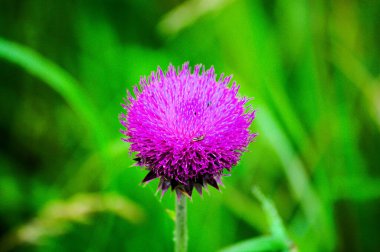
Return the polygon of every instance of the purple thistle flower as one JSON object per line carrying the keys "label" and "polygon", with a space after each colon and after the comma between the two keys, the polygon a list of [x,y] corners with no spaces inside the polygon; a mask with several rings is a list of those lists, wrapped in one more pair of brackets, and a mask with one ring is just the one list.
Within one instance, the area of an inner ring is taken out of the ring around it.
{"label": "purple thistle flower", "polygon": [[133,90],[134,96],[128,91],[123,107],[127,112],[121,115],[121,124],[126,128],[121,132],[127,137],[122,140],[131,143],[129,152],[136,152],[136,165],[146,168],[149,172],[143,180],[143,184],[156,178],[160,178],[158,189],[164,194],[170,187],[177,192],[179,197],[183,194],[191,197],[194,186],[201,195],[202,188],[209,184],[218,189],[224,169],[228,171],[237,164],[241,155],[256,135],[249,131],[249,127],[255,116],[255,111],[250,107],[245,107],[249,99],[237,96],[239,87],[234,81],[231,87],[227,87],[232,77],[221,75],[218,81],[213,67],[207,70],[201,65],[196,65],[192,73],[187,62],[177,72],[174,66],[170,65],[166,74],[159,68],[148,77],[141,78],[139,86],[135,86]]}

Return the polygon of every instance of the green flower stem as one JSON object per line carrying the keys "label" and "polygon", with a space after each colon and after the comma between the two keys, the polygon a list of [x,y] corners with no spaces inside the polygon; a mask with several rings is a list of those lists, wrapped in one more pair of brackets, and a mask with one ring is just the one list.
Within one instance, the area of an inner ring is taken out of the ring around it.
{"label": "green flower stem", "polygon": [[187,199],[183,194],[180,198],[176,196],[176,209],[175,230],[174,238],[175,244],[175,252],[187,252],[188,233],[187,228],[187,210],[186,203]]}

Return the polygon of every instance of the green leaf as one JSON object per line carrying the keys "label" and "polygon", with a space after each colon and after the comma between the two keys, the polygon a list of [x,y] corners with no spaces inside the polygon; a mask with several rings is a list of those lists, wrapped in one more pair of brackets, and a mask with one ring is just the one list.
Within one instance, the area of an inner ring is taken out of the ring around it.
{"label": "green leaf", "polygon": [[219,251],[222,252],[240,252],[244,251],[244,252],[271,251],[287,251],[287,247],[286,246],[281,239],[271,236],[262,236],[257,238],[251,239],[244,241],[223,249]]}
{"label": "green leaf", "polygon": [[272,201],[264,196],[264,195],[260,190],[258,187],[254,187],[252,191],[253,191],[253,194],[257,197],[260,202],[265,213],[270,226],[271,234],[279,239],[283,242],[287,242],[289,240],[287,236],[285,227]]}
{"label": "green leaf", "polygon": [[88,127],[93,136],[101,149],[105,144],[105,128],[100,120],[96,118],[97,113],[95,108],[78,83],[69,73],[54,63],[28,47],[12,42],[0,38],[0,58],[2,58],[18,65],[36,77],[42,80],[46,84],[61,95],[73,109]]}
{"label": "green leaf", "polygon": [[176,218],[175,215],[176,215],[175,211],[174,211],[170,209],[165,209],[166,212],[170,218],[170,220],[171,218],[174,222]]}
{"label": "green leaf", "polygon": [[272,201],[265,197],[261,191],[255,186],[252,191],[259,200],[264,211],[268,222],[270,227],[271,236],[263,236],[255,238],[240,242],[236,244],[221,250],[223,252],[248,251],[289,251],[290,240],[287,235],[285,227]]}

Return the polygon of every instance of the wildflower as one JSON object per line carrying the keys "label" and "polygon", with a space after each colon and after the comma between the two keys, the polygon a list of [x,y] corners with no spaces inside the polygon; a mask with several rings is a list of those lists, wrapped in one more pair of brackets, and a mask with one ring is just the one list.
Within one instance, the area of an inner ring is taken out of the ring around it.
{"label": "wildflower", "polygon": [[194,187],[202,195],[202,187],[209,185],[218,189],[225,170],[230,172],[232,167],[236,165],[241,155],[256,135],[248,131],[256,112],[246,105],[249,99],[237,96],[239,87],[234,81],[229,88],[231,76],[226,77],[222,74],[217,81],[213,66],[207,70],[201,65],[196,65],[192,73],[187,62],[177,72],[174,66],[170,65],[166,74],[159,68],[148,77],[142,77],[138,86],[133,87],[134,96],[127,90],[127,97],[123,106],[127,113],[121,115],[121,122],[125,129],[121,132],[127,137],[122,140],[130,143],[130,152],[136,152],[136,166],[144,167],[149,171],[142,183],[146,183],[156,178],[160,179],[158,188],[163,194],[170,188],[175,191],[179,197],[183,194],[190,197]]}

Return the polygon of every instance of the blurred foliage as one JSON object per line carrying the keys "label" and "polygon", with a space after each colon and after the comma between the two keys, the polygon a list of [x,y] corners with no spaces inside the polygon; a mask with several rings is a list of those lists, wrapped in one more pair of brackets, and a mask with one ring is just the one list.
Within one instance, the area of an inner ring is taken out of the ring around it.
{"label": "blurred foliage", "polygon": [[257,187],[253,189],[253,192],[260,202],[265,213],[270,227],[270,236],[264,236],[258,237],[244,241],[240,242],[222,250],[222,252],[258,251],[297,251],[297,249],[292,243],[288,237],[283,223],[275,207],[271,201],[264,196],[260,190]]}
{"label": "blurred foliage", "polygon": [[[217,73],[233,73],[243,95],[256,98],[252,103],[257,112],[253,128],[259,135],[230,177],[224,179],[225,187],[220,194],[214,190],[202,198],[195,194],[189,206],[189,251],[257,251],[257,247],[282,249],[286,240],[288,250],[297,248],[301,251],[376,251],[380,247],[378,235],[380,204],[380,34],[380,2],[368,0],[307,1],[221,0],[156,1],[140,0],[82,1],[0,0],[0,251],[172,251],[174,195],[167,194],[162,200],[155,193],[156,181],[144,188],[138,185],[146,172],[132,167],[127,144],[120,141],[118,114],[123,110],[120,105],[127,89],[138,83],[140,75],[147,75],[159,65],[164,68],[170,63],[179,65],[186,61],[215,66]],[[271,201],[256,191],[257,202],[251,191],[252,186],[259,186]]]}

